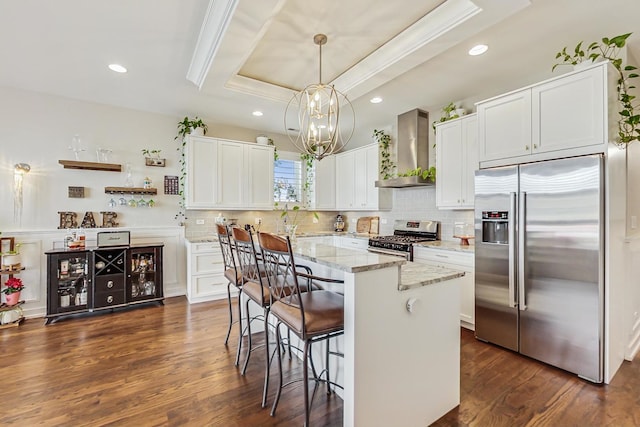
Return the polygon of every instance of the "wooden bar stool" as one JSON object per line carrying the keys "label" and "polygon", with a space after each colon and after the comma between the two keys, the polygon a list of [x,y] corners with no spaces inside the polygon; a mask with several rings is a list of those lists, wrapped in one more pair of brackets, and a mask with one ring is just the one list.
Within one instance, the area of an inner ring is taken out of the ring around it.
{"label": "wooden bar stool", "polygon": [[[248,346],[245,359],[241,372],[243,376],[246,371],[252,351],[260,347],[253,348],[251,326],[252,320],[257,320],[261,317],[264,323],[264,339],[265,357],[266,363],[262,402],[262,408],[266,406],[270,369],[270,361],[268,319],[270,309],[271,299],[268,284],[264,275],[264,266],[260,264],[251,233],[238,227],[234,227],[232,230],[233,239],[235,243],[237,259],[242,273],[242,291],[247,298],[245,307],[248,341]],[[263,315],[252,318],[249,310],[251,300],[263,309]]]}
{"label": "wooden bar stool", "polygon": [[[310,410],[308,365],[311,364],[314,380],[317,386],[319,382],[327,383],[327,393],[331,392],[330,385],[341,387],[330,380],[328,361],[330,352],[328,340],[344,333],[344,300],[342,295],[331,291],[314,289],[312,283],[317,281],[324,282],[343,283],[343,281],[318,277],[297,271],[291,246],[290,239],[267,233],[259,232],[258,237],[263,263],[272,301],[269,312],[276,318],[276,331],[277,343],[281,342],[281,324],[285,326],[304,343],[303,354],[303,372],[305,415],[305,426],[309,426]],[[316,374],[311,355],[311,344],[326,340],[326,380]],[[279,376],[279,385],[270,416],[275,415],[282,388],[292,383],[283,384],[281,345],[277,345]],[[303,287],[299,284],[299,278],[306,280],[308,284]]]}
{"label": "wooden bar stool", "polygon": [[[237,266],[234,254],[234,250],[229,233],[228,227],[220,224],[216,224],[218,239],[220,244],[223,257],[224,267],[224,275],[228,282],[227,286],[229,317],[229,325],[225,340],[225,346],[227,346],[233,324],[238,323],[238,331],[239,333],[235,364],[238,367],[241,351],[243,330],[242,326],[241,309],[242,277],[240,268]],[[238,319],[233,321],[233,310],[231,296],[231,286],[235,286],[238,291]]]}

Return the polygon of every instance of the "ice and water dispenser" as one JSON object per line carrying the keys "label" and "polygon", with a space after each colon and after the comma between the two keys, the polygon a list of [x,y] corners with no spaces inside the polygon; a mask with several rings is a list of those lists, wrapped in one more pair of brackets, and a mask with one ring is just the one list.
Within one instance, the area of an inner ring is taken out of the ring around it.
{"label": "ice and water dispenser", "polygon": [[509,244],[509,211],[482,211],[482,243]]}

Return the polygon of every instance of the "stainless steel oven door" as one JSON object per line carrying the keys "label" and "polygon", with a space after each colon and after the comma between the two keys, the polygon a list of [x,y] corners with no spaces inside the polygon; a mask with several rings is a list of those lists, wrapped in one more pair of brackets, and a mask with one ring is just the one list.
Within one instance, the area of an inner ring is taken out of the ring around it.
{"label": "stainless steel oven door", "polygon": [[407,260],[411,261],[411,252],[398,251],[389,249],[368,246],[368,251],[373,253],[377,253],[396,256],[402,257]]}

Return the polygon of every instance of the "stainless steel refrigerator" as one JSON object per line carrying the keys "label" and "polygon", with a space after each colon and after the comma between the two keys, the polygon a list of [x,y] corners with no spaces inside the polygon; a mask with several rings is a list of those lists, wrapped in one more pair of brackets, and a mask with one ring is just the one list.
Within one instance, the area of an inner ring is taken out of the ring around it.
{"label": "stainless steel refrigerator", "polygon": [[475,334],[478,339],[496,344],[574,373],[593,382],[603,382],[604,278],[604,234],[603,159],[601,154],[481,170],[475,173],[475,281],[476,315]]}

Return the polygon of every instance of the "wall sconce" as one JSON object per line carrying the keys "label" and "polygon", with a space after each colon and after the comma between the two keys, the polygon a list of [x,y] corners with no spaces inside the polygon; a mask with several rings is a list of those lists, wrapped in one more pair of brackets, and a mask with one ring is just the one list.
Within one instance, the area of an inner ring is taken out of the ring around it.
{"label": "wall sconce", "polygon": [[21,224],[21,219],[23,203],[23,179],[25,174],[29,172],[31,168],[29,164],[25,163],[17,163],[14,168],[14,222]]}

